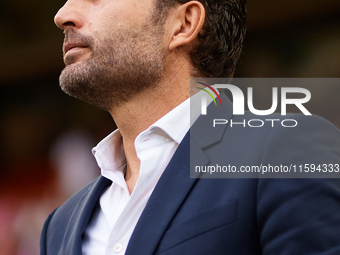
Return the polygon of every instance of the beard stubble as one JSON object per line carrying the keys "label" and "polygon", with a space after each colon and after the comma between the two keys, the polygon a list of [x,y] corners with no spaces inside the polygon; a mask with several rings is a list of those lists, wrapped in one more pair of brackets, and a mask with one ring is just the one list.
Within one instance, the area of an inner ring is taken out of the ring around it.
{"label": "beard stubble", "polygon": [[156,24],[150,21],[137,29],[127,30],[119,30],[112,32],[108,38],[102,42],[96,41],[91,36],[80,34],[71,28],[65,31],[65,42],[70,41],[74,43],[84,44],[89,47],[91,54],[78,61],[72,55],[68,56],[64,59],[66,66],[62,72],[59,79],[61,89],[69,95],[94,105],[104,110],[108,111],[127,102],[140,92],[155,87],[161,78],[163,73],[164,65],[164,52],[161,46],[163,32],[164,30],[162,24]]}

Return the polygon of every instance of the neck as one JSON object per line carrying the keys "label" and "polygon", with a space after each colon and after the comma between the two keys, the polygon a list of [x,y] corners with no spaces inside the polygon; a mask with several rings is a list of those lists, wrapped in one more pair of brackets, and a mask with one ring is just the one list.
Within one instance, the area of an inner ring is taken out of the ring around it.
{"label": "neck", "polygon": [[115,108],[110,112],[123,138],[124,150],[127,163],[126,181],[131,194],[139,175],[140,162],[136,154],[134,143],[136,137],[154,123],[188,98],[190,97],[190,92],[189,88],[190,80],[190,76],[182,74],[191,73],[187,70],[184,70],[183,65],[176,65],[180,67],[173,70],[174,71],[163,76],[164,77],[171,77],[167,79],[163,78],[155,87],[156,88],[148,89],[136,95],[123,105]]}

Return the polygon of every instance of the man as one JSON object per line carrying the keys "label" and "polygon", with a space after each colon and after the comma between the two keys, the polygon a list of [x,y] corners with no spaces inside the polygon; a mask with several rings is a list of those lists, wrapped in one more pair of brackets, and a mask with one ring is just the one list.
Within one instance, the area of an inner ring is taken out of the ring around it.
{"label": "man", "polygon": [[[41,254],[97,254],[243,254],[340,254],[340,242],[338,235],[340,231],[340,184],[338,180],[294,179],[191,179],[189,171],[190,148],[193,162],[199,165],[207,165],[218,161],[253,164],[262,162],[271,163],[294,160],[295,165],[301,162],[299,145],[305,146],[305,153],[313,160],[319,156],[326,162],[339,163],[339,131],[323,120],[315,119],[302,125],[300,132],[305,132],[311,122],[316,128],[300,141],[297,136],[292,138],[296,150],[291,150],[291,143],[278,139],[284,135],[285,129],[256,130],[224,128],[212,133],[207,124],[207,120],[202,116],[190,127],[189,117],[190,77],[231,77],[240,54],[245,31],[246,12],[243,0],[178,1],[142,0],[69,0],[55,17],[55,23],[65,32],[64,53],[65,68],[60,77],[60,86],[67,93],[110,112],[119,128],[96,146],[93,151],[102,172],[101,176],[73,196],[63,205],[51,214],[45,223],[41,239]],[[230,103],[226,97],[222,96],[224,106],[218,111],[230,120],[232,114]],[[326,126],[331,138],[318,131]],[[312,148],[315,141],[311,137],[319,142],[321,148]]]}

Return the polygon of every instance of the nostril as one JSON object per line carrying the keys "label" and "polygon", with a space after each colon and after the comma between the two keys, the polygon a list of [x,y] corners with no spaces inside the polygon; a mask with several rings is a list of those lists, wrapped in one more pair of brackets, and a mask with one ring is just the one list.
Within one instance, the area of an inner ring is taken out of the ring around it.
{"label": "nostril", "polygon": [[63,23],[63,26],[75,26],[77,25],[73,22],[70,21]]}

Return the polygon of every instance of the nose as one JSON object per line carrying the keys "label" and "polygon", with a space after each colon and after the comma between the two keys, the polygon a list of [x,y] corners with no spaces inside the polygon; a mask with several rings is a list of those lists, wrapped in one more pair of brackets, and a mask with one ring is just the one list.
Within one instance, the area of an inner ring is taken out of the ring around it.
{"label": "nose", "polygon": [[57,13],[54,18],[54,22],[56,26],[64,30],[68,27],[79,28],[83,26],[84,22],[84,18],[82,14],[81,7],[80,5],[79,7],[79,1],[75,0],[68,0],[65,4]]}

